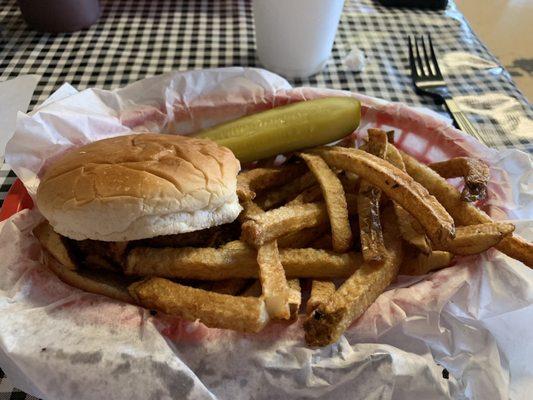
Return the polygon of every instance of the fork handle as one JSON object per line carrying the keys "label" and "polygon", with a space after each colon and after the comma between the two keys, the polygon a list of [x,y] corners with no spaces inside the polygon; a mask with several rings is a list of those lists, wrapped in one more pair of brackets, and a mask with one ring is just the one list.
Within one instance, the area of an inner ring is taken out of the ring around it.
{"label": "fork handle", "polygon": [[486,140],[475,128],[470,122],[466,116],[461,110],[458,105],[452,98],[444,100],[446,108],[451,115],[454,121],[456,126],[461,130],[467,133],[476,138],[480,141],[488,145]]}

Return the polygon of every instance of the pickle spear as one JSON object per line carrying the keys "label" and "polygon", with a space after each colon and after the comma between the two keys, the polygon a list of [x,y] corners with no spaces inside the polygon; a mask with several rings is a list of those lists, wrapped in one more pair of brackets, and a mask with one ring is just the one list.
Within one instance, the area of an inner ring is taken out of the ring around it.
{"label": "pickle spear", "polygon": [[351,133],[357,128],[360,120],[360,102],[350,97],[333,97],[295,103],[254,114],[216,126],[201,132],[196,136],[211,139],[232,150],[236,157],[242,162],[253,161],[288,152],[326,144],[339,140]]}

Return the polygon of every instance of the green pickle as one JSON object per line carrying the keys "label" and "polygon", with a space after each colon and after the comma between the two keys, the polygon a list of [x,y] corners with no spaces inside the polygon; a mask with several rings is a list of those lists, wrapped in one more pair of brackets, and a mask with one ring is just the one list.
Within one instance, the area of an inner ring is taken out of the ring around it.
{"label": "green pickle", "polygon": [[216,126],[201,132],[196,136],[211,139],[232,150],[236,157],[242,162],[248,162],[258,160],[279,154],[326,144],[339,140],[353,132],[359,126],[360,116],[360,102],[350,97],[335,97],[299,102],[276,108],[248,116]]}

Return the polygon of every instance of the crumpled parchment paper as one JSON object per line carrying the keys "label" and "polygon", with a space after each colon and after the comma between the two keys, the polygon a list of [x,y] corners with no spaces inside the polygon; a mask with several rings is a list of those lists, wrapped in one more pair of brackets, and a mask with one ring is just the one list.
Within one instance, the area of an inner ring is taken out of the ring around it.
{"label": "crumpled parchment paper", "polygon": [[[25,210],[0,224],[0,364],[16,386],[43,399],[170,399],[249,399],[321,398],[336,399],[526,399],[533,391],[533,329],[533,271],[493,249],[478,257],[463,257],[455,266],[421,278],[400,277],[343,336],[338,343],[318,350],[305,347],[301,323],[274,323],[257,336],[213,329],[171,317],[151,316],[142,309],[83,292],[63,284],[40,263],[40,247],[30,231],[42,218],[37,210]],[[490,197],[483,206],[496,219],[518,219],[516,232],[533,240],[532,162],[527,154],[513,150],[495,151],[458,132],[434,113],[355,94],[323,89],[303,88],[293,89],[283,78],[259,69],[228,68],[174,73],[142,80],[117,91],[91,89],[78,92],[67,84],[30,115],[19,113],[14,137],[7,146],[6,159],[34,196],[42,172],[50,161],[69,148],[106,137],[146,130],[185,134],[253,112],[294,101],[334,95],[359,97],[364,103],[360,135],[370,125],[396,129],[399,145],[423,161],[438,161],[452,156],[471,155],[485,160],[491,167]]]}

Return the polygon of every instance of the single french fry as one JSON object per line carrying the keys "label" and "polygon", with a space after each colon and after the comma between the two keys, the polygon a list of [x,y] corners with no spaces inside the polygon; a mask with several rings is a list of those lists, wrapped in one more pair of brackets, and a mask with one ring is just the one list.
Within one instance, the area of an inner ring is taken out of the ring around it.
{"label": "single french fry", "polygon": [[[425,233],[423,228],[417,220],[403,208],[396,203],[394,203],[394,208],[398,221],[400,232],[404,240],[418,248],[423,254],[431,254],[431,244]],[[389,145],[387,148],[386,160],[396,167],[405,172],[406,170],[402,157],[398,149],[394,145]]]}
{"label": "single french fry", "polygon": [[170,315],[178,315],[187,320],[194,321],[198,319],[208,327],[230,329],[245,332],[259,332],[269,320],[264,301],[260,298],[246,297],[239,297],[216,293],[186,286],[161,278],[150,278],[150,279],[130,285],[129,290],[132,296],[145,308],[157,310]]}
{"label": "single french fry", "polygon": [[348,217],[348,208],[346,198],[342,184],[336,174],[330,169],[325,161],[319,156],[302,152],[299,156],[303,159],[319,183],[326,205],[332,233],[332,245],[334,250],[338,252],[345,252],[350,248],[353,239],[350,224]]}
{"label": "single french fry", "polygon": [[380,218],[380,203],[381,191],[363,180],[357,199],[357,205],[359,216],[359,221],[361,248],[364,260],[369,263],[376,262],[380,262],[384,253],[384,243]]}
{"label": "single french fry", "polygon": [[[359,221],[361,248],[365,262],[380,262],[384,253],[385,249],[380,219],[380,206],[381,190],[364,180],[360,183],[360,188],[357,197],[357,205],[359,217]],[[375,156],[383,159],[385,157],[387,148],[387,137],[385,132],[375,129],[368,129],[368,138],[367,151]]]}
{"label": "single french fry", "polygon": [[[407,172],[418,182],[424,186],[450,213],[455,220],[460,225],[474,225],[494,222],[489,216],[472,204],[462,200],[460,192],[437,173],[427,166],[419,162],[412,157],[402,152],[402,157],[405,163]],[[495,247],[507,255],[522,262],[528,267],[533,268],[533,244],[516,235],[511,235],[502,239]]]}
{"label": "single french fry", "polygon": [[439,244],[445,244],[454,237],[455,231],[453,220],[446,210],[426,189],[407,174],[384,160],[360,150],[337,147],[323,148],[314,149],[317,154],[321,155],[330,166],[350,171],[357,174],[364,180],[379,188],[392,200],[396,202],[417,219],[433,242]]}
{"label": "single french fry", "polygon": [[[231,242],[220,248],[145,248],[139,247],[133,249],[129,252],[124,270],[125,275],[142,276],[157,276],[169,278],[190,279],[214,281],[232,278],[258,278],[257,251],[241,242]],[[361,254],[352,252],[341,254],[329,251],[310,248],[302,249],[280,249],[280,259],[288,278],[341,278],[350,276],[362,263]]]}
{"label": "single french fry", "polygon": [[299,279],[292,279],[288,281],[289,291],[289,300],[290,320],[292,321],[297,320],[302,298],[301,293],[301,288]]}
{"label": "single french fry", "polygon": [[306,305],[306,313],[309,314],[315,309],[321,305],[325,304],[334,293],[336,289],[335,285],[332,281],[322,280],[313,280],[312,282],[311,293]]}
{"label": "single french fry", "polygon": [[[321,202],[283,206],[252,217],[242,224],[242,230],[241,239],[257,247],[272,240],[281,238],[281,237],[307,228],[327,226],[328,222],[328,216],[325,204]],[[357,212],[357,205],[353,195],[347,195],[349,215]]]}
{"label": "single french fry", "polygon": [[413,276],[420,275],[424,275],[436,270],[450,266],[454,257],[452,253],[444,251],[433,251],[429,254],[417,253],[414,252],[410,255],[406,255],[400,267],[399,275],[409,275]]}
{"label": "single french fry", "polygon": [[256,246],[260,246],[268,242],[281,237],[285,235],[300,231],[306,228],[316,227],[327,224],[327,215],[326,208],[324,203],[310,203],[304,204],[285,206],[254,216],[242,224],[242,239],[247,242]]}
{"label": "single french fry", "polygon": [[465,186],[461,194],[463,201],[472,202],[485,199],[487,194],[487,184],[489,179],[490,173],[488,166],[480,160],[468,157],[457,157],[441,162],[433,163],[428,166],[441,176],[446,179],[450,178],[463,177]]}
{"label": "single french fry", "polygon": [[284,185],[272,190],[260,197],[256,200],[258,204],[262,209],[267,210],[277,207],[288,202],[300,194],[301,192],[317,183],[314,176],[311,172],[307,172],[302,175],[297,177]]}
{"label": "single french fry", "polygon": [[386,249],[382,264],[377,266],[365,263],[349,278],[340,287],[330,298],[327,302],[314,310],[304,323],[305,337],[307,344],[311,346],[324,346],[336,341],[355,319],[359,318],[364,312],[376,299],[396,278],[402,258],[402,241],[398,230],[395,216],[391,209],[386,209],[383,215],[383,224]]}
{"label": "single french fry", "polygon": [[262,288],[263,297],[269,314],[272,318],[287,319],[290,317],[289,303],[289,289],[285,275],[285,272],[281,263],[276,240],[262,245],[257,252],[257,262],[259,266],[259,276]]}
{"label": "single french fry", "polygon": [[461,255],[470,255],[482,253],[488,249],[495,246],[505,237],[511,234],[514,230],[514,225],[509,223],[499,222],[493,222],[482,224],[458,227],[456,229],[456,236],[448,245],[444,250],[446,250],[454,254]]}
{"label": "single french fry", "polygon": [[284,184],[296,178],[305,172],[306,168],[304,164],[292,164],[287,166],[263,168],[257,168],[242,172],[237,177],[237,194],[240,200],[251,200],[255,198],[257,192],[262,191],[262,190]]}

